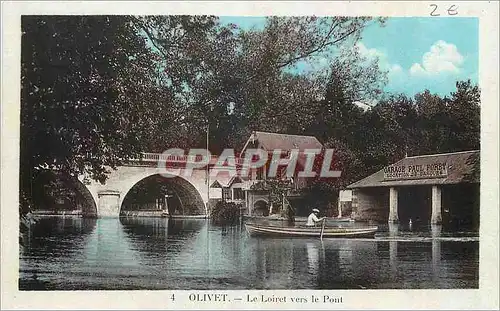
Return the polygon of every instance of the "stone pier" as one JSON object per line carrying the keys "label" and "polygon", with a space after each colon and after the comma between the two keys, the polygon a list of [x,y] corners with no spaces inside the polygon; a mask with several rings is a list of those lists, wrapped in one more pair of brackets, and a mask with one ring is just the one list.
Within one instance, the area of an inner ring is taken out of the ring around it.
{"label": "stone pier", "polygon": [[98,192],[98,217],[119,217],[120,207],[120,192],[112,190],[106,190]]}
{"label": "stone pier", "polygon": [[395,187],[391,187],[389,191],[389,213],[388,222],[391,223],[396,223],[399,221],[398,214],[398,192],[396,188]]}

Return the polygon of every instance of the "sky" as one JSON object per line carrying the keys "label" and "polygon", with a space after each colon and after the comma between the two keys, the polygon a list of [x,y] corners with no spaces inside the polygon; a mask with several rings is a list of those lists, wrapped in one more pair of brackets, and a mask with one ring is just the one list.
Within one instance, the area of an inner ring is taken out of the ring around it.
{"label": "sky", "polygon": [[[403,93],[412,97],[417,93],[427,89],[442,96],[448,95],[455,90],[455,81],[471,79],[474,83],[478,83],[479,49],[479,22],[477,18],[457,18],[404,17],[400,18],[389,18],[383,28],[377,24],[370,25],[363,31],[362,39],[357,43],[361,53],[368,57],[378,57],[381,68],[388,71],[388,83],[384,90],[393,93]],[[220,17],[222,23],[233,23],[244,29],[249,29],[253,27],[260,29],[264,27],[265,17]]]}

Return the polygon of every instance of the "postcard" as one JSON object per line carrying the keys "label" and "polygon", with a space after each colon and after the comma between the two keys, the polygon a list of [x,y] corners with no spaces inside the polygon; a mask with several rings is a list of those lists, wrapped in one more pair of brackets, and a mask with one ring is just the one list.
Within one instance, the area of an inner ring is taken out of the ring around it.
{"label": "postcard", "polygon": [[498,259],[498,2],[231,2],[54,2],[20,2],[2,2],[2,308],[9,309],[435,309],[499,309]]}

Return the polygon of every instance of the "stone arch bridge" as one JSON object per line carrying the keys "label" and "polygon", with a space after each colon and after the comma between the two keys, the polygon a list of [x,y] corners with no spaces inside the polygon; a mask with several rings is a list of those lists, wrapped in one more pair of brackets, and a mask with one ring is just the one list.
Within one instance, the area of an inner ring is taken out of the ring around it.
{"label": "stone arch bridge", "polygon": [[[181,167],[193,159],[185,155],[171,155],[164,159],[162,154],[148,153],[143,153],[142,160],[129,160],[126,164],[111,171],[104,185],[95,181],[85,182],[83,177],[78,178],[85,185],[84,194],[85,199],[93,201],[92,207],[82,210],[83,216],[112,217],[119,217],[124,200],[127,194],[133,187],[146,178],[156,175],[166,176],[166,170],[157,164],[162,160],[172,165]],[[191,215],[206,215],[208,212],[208,200],[214,198],[220,197],[220,193],[217,193],[217,189],[209,189],[209,183],[213,181],[213,177],[207,180],[207,167],[202,168],[193,169],[192,174],[186,175],[183,168],[168,170],[168,177],[163,180],[174,190],[180,201],[184,205],[185,209],[191,211]],[[209,164],[209,168],[213,169],[218,157],[213,155]]]}

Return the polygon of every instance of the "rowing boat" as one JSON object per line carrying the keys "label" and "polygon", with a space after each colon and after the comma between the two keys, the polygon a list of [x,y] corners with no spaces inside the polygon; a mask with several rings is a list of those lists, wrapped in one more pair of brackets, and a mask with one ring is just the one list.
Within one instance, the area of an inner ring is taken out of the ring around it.
{"label": "rowing boat", "polygon": [[[321,237],[321,227],[285,227],[262,225],[245,223],[245,228],[250,235],[257,235],[275,237]],[[323,234],[323,238],[348,238],[369,237],[373,237],[379,228],[375,226],[376,227],[356,228],[344,228],[336,227],[324,228]]]}

